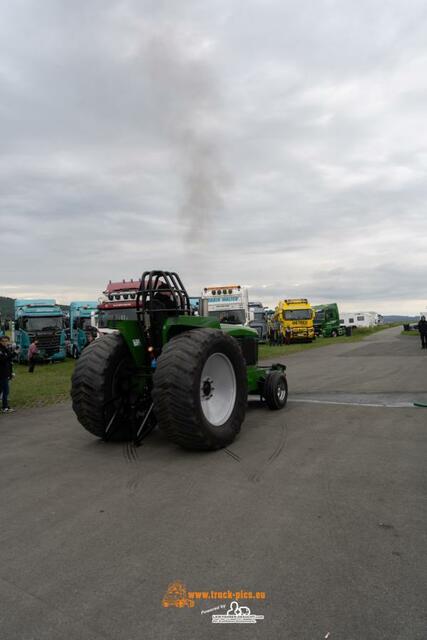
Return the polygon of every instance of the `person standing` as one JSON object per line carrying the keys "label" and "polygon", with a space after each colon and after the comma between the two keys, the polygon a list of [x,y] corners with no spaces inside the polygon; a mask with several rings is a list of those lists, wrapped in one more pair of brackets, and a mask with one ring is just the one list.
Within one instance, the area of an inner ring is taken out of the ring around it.
{"label": "person standing", "polygon": [[31,342],[30,346],[28,350],[28,361],[29,367],[28,371],[29,373],[33,373],[35,368],[36,360],[38,352],[38,340],[34,337]]}
{"label": "person standing", "polygon": [[427,323],[426,319],[424,315],[422,315],[420,320],[418,323],[418,330],[420,335],[421,341],[421,348],[423,349],[427,349]]}
{"label": "person standing", "polygon": [[0,339],[0,393],[2,397],[2,413],[10,413],[14,411],[8,405],[9,388],[9,381],[12,379],[13,375],[12,363],[13,355],[9,347],[9,338],[3,335]]}
{"label": "person standing", "polygon": [[271,346],[274,344],[274,333],[273,320],[271,316],[268,316],[267,321],[268,345]]}
{"label": "person standing", "polygon": [[97,336],[97,332],[96,328],[93,327],[88,333],[87,335],[87,339],[86,343],[83,348],[85,348],[90,344],[96,340]]}

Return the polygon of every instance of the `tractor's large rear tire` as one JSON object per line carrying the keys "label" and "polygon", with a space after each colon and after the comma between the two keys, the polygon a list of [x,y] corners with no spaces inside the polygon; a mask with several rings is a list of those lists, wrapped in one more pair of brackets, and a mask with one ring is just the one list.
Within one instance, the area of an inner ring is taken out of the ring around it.
{"label": "tractor's large rear tire", "polygon": [[[133,364],[130,353],[121,335],[111,334],[94,341],[84,349],[76,364],[72,378],[71,393],[73,408],[80,423],[91,433],[100,438],[105,438],[107,427],[111,424],[111,440],[126,440],[131,438],[131,423],[129,417],[121,403],[123,396],[124,388],[128,383]],[[115,414],[114,424],[110,423]]]}
{"label": "tractor's large rear tire", "polygon": [[165,345],[159,358],[154,376],[152,394],[155,412],[159,426],[173,442],[187,449],[214,450],[227,446],[234,440],[239,431],[245,415],[247,400],[247,379],[245,362],[239,345],[235,339],[215,329],[193,329],[174,338]]}

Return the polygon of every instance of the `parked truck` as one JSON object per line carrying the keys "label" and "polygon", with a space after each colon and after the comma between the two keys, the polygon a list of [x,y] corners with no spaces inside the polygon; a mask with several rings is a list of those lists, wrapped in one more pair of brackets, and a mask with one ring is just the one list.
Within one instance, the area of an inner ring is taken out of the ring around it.
{"label": "parked truck", "polygon": [[97,312],[92,314],[92,324],[94,324],[100,334],[107,334],[113,332],[117,322],[124,320],[136,320],[136,299],[138,291],[140,288],[140,279],[136,280],[132,279],[128,281],[124,279],[121,281],[113,282],[110,280],[98,301]]}
{"label": "parked truck", "polygon": [[305,297],[299,299],[285,299],[280,301],[275,310],[275,318],[280,324],[280,328],[284,342],[296,342],[300,341],[311,342],[315,338],[314,327],[314,320],[315,312]]}
{"label": "parked truck", "polygon": [[200,315],[200,310],[201,312],[200,305],[200,297],[190,296],[189,298],[191,310],[193,315]]}
{"label": "parked truck", "polygon": [[37,338],[39,358],[48,361],[63,361],[66,355],[64,318],[63,309],[52,299],[16,299],[15,304],[15,319],[12,332],[12,341],[16,344],[18,362],[27,362],[28,349],[33,338]]}
{"label": "parked truck", "polygon": [[314,327],[315,336],[334,337],[345,334],[345,327],[340,322],[340,317],[337,303],[330,303],[328,304],[317,305],[312,308],[315,310]]}
{"label": "parked truck", "polygon": [[92,315],[96,310],[98,305],[97,301],[74,301],[70,303],[69,320],[69,332],[68,351],[69,355],[76,359],[79,357],[84,348],[90,340],[93,328],[91,324],[92,320]]}
{"label": "parked truck", "polygon": [[253,328],[257,331],[260,343],[267,342],[268,332],[267,319],[267,315],[266,310],[261,302],[249,302],[249,326]]}
{"label": "parked truck", "polygon": [[247,288],[240,285],[228,285],[222,286],[205,287],[202,292],[201,300],[207,300],[208,306],[208,315],[217,318],[222,324],[232,324],[249,325],[250,320],[248,294]]}

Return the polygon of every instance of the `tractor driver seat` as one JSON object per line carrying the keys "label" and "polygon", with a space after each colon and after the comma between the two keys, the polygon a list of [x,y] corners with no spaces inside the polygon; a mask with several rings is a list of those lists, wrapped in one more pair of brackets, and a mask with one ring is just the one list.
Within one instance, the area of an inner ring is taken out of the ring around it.
{"label": "tractor driver seat", "polygon": [[151,308],[153,312],[151,316],[151,334],[153,345],[157,348],[161,348],[162,340],[162,331],[164,323],[169,316],[177,316],[179,313],[177,303],[174,296],[166,283],[160,282],[157,287],[157,291],[153,295],[151,301]]}

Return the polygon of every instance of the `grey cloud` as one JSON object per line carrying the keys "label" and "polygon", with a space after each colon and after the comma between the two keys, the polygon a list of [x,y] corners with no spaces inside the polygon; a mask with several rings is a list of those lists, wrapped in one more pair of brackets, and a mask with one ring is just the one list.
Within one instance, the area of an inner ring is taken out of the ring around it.
{"label": "grey cloud", "polygon": [[0,31],[0,210],[3,243],[0,286],[60,292],[64,297],[92,290],[96,295],[107,279],[136,276],[146,267],[163,265],[180,271],[193,293],[206,284],[232,280],[250,284],[253,295],[272,299],[285,288],[316,299],[333,297],[349,303],[365,300],[396,313],[400,303],[417,307],[425,292],[426,255],[422,238],[426,238],[427,144],[422,106],[426,88],[427,32],[424,3],[416,0],[410,4],[366,0],[351,4],[328,0],[311,4],[265,0],[198,2],[75,1],[5,3]]}

